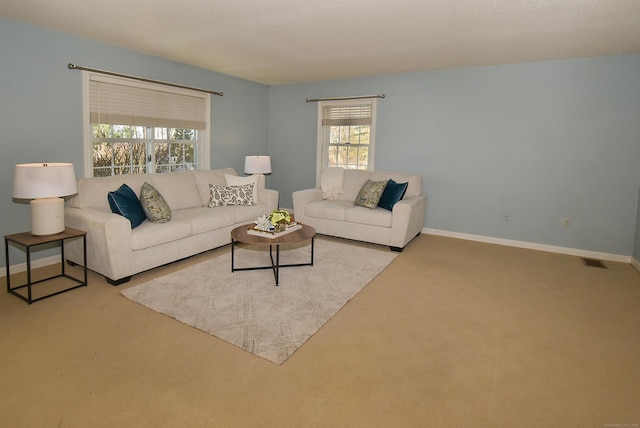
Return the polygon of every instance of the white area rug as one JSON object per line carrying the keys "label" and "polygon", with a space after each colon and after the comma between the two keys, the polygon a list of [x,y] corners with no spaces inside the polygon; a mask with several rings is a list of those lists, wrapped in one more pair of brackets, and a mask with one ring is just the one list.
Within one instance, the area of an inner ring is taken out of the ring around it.
{"label": "white area rug", "polygon": [[[281,364],[303,344],[392,261],[398,255],[385,247],[375,248],[362,247],[330,240],[316,239],[314,266],[280,268],[280,285],[276,287],[272,269],[262,270],[231,272],[230,250],[212,259],[148,282],[121,291],[122,295],[133,301],[215,336],[274,363]],[[270,264],[268,248],[243,245],[235,247],[235,267],[265,266]],[[310,262],[310,243],[288,247],[281,246],[280,260],[282,264]]]}

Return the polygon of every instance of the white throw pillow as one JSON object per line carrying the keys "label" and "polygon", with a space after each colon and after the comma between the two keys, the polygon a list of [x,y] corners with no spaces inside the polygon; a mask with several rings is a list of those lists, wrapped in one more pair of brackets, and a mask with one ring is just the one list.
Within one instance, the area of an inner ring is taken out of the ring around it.
{"label": "white throw pillow", "polygon": [[343,185],[344,172],[344,168],[340,167],[329,167],[324,169],[321,176],[321,187],[323,194],[323,199],[332,200],[337,200],[343,192],[342,183]]}
{"label": "white throw pillow", "polygon": [[258,200],[258,185],[260,177],[258,174],[250,175],[252,176],[242,177],[229,174],[225,174],[225,181],[227,186],[237,186],[249,184],[253,184],[253,200],[255,204]]}

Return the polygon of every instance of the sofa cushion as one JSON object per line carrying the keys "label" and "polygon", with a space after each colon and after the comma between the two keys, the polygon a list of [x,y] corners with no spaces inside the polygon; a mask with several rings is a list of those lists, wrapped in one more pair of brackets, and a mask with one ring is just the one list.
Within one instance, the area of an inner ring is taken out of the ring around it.
{"label": "sofa cushion", "polygon": [[371,171],[371,180],[378,181],[387,179],[392,179],[398,183],[407,182],[408,184],[404,199],[408,198],[423,195],[422,182],[422,176],[419,174],[409,174],[397,172]]}
{"label": "sofa cushion", "polygon": [[254,205],[254,200],[253,196],[255,185],[252,183],[249,184],[234,186],[210,185],[211,194],[208,206],[211,208],[217,207],[221,207],[229,205],[244,205],[249,206]]}
{"label": "sofa cushion", "polygon": [[365,207],[355,206],[346,210],[346,221],[352,223],[364,224],[368,225],[386,227],[391,227],[392,223],[392,214],[390,211],[382,209],[370,209]]}
{"label": "sofa cushion", "polygon": [[147,180],[164,198],[172,210],[179,210],[187,208],[200,207],[202,206],[195,179],[195,177],[190,170],[186,172],[162,173],[147,175]]}
{"label": "sofa cushion", "polygon": [[305,207],[305,215],[309,217],[313,217],[333,220],[344,221],[346,220],[346,213],[347,209],[355,207],[352,201],[344,201],[338,200],[336,201],[324,200],[317,201],[308,203]]}
{"label": "sofa cushion", "polygon": [[108,192],[108,202],[113,213],[115,213],[123,216],[129,220],[131,224],[131,229],[135,228],[144,222],[147,218],[140,201],[133,190],[127,184],[123,184],[115,191]]}
{"label": "sofa cushion", "polygon": [[259,203],[252,206],[236,206],[236,209],[233,210],[235,217],[235,223],[245,223],[253,222],[263,215],[268,215],[270,211],[267,204],[263,203]]}
{"label": "sofa cushion", "polygon": [[218,229],[235,223],[235,215],[234,211],[235,207],[234,206],[217,208],[214,215],[211,210],[207,207],[192,208],[184,210],[178,210],[173,212],[173,216],[172,223],[178,221],[185,221],[191,223],[191,229],[193,234],[203,233]]}
{"label": "sofa cushion", "polygon": [[162,223],[168,223],[171,219],[171,210],[161,193],[146,181],[141,188],[140,195],[140,200],[145,213],[148,219],[153,222]]}
{"label": "sofa cushion", "polygon": [[[229,174],[225,174],[225,184],[228,186],[237,186],[253,184],[253,190],[252,201],[257,199],[257,193],[260,174],[256,174],[246,177],[242,177],[234,175]],[[243,204],[246,205],[252,205],[250,204]]]}
{"label": "sofa cushion", "polygon": [[109,191],[119,188],[123,184],[127,184],[139,196],[139,190],[144,182],[147,180],[148,175],[144,174],[128,174],[105,177],[101,177],[83,178],[78,180],[78,193],[75,197],[68,201],[68,205],[77,208],[94,208],[104,212],[111,212],[107,196]]}
{"label": "sofa cushion", "polygon": [[378,203],[387,184],[387,180],[381,181],[373,181],[369,179],[364,183],[355,199],[354,204],[357,206],[361,206],[372,209],[375,209]]}
{"label": "sofa cushion", "polygon": [[139,250],[179,240],[179,239],[186,238],[192,235],[191,221],[177,220],[171,222],[170,226],[162,223],[145,222],[137,228],[132,230],[131,241],[131,246],[132,250]]}
{"label": "sofa cushion", "polygon": [[378,203],[378,206],[387,210],[391,211],[396,203],[401,200],[405,193],[407,188],[408,184],[407,182],[403,183],[396,183],[393,179],[389,179],[381,197]]}
{"label": "sofa cushion", "polygon": [[342,190],[343,190],[342,194],[338,196],[338,200],[344,200],[353,202],[357,196],[363,184],[370,178],[371,172],[367,170],[345,169],[343,179]]}

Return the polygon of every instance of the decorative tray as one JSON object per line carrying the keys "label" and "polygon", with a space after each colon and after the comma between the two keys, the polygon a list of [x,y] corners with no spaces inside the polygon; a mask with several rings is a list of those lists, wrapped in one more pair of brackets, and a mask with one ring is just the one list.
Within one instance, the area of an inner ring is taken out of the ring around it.
{"label": "decorative tray", "polygon": [[287,234],[293,232],[302,228],[302,225],[299,223],[293,223],[289,225],[288,224],[285,230],[280,232],[268,231],[259,230],[254,228],[247,229],[247,234],[251,235],[264,237],[266,238],[273,239]]}

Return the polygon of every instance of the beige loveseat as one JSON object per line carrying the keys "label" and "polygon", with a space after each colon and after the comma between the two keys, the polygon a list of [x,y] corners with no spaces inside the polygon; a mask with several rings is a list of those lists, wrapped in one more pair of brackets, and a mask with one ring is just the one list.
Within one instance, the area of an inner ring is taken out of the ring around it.
{"label": "beige loveseat", "polygon": [[[314,227],[318,233],[328,235],[390,246],[393,251],[400,251],[415,237],[422,232],[426,207],[426,197],[422,192],[422,175],[396,172],[384,172],[360,170],[328,168],[322,172],[321,184],[319,188],[308,189],[292,192],[295,220]],[[403,197],[390,210],[379,207],[369,208],[353,204],[360,190],[367,180],[382,181],[391,179],[398,183],[408,183]]]}
{"label": "beige loveseat", "polygon": [[[204,170],[158,174],[124,175],[100,178],[86,178],[78,180],[78,194],[67,202],[65,209],[65,222],[67,226],[87,231],[87,260],[88,268],[106,277],[110,284],[117,285],[127,281],[134,274],[197,254],[230,243],[230,231],[238,225],[249,223],[261,216],[270,212],[278,206],[278,192],[264,188],[264,176],[258,181],[256,205],[231,205],[209,208],[210,185],[225,185],[225,174],[237,175],[233,168],[213,170]],[[165,199],[171,210],[171,220],[163,224],[146,220],[133,229],[129,220],[121,215],[112,213],[108,200],[108,193],[117,189],[125,182],[137,195],[145,182],[151,184]],[[66,247],[65,256],[68,261],[79,264],[83,263],[81,242],[72,242]]]}

